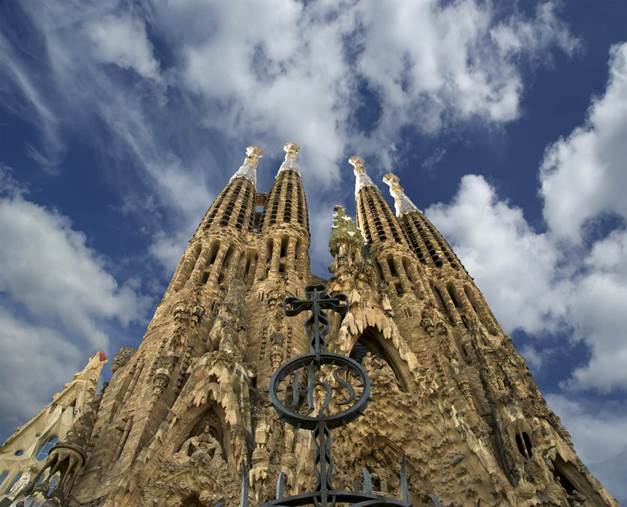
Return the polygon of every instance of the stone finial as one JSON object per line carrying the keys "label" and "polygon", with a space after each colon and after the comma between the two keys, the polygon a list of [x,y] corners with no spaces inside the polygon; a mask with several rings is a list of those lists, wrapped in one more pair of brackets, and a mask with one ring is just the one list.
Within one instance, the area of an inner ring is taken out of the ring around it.
{"label": "stone finial", "polygon": [[399,216],[412,211],[420,211],[409,198],[405,195],[403,187],[401,186],[399,177],[393,173],[389,172],[383,176],[383,182],[389,186],[390,192],[395,202],[396,215]]}
{"label": "stone finial", "polygon": [[246,178],[256,184],[256,170],[259,164],[259,160],[263,155],[263,151],[260,147],[253,145],[246,147],[246,157],[242,165],[231,178],[230,182],[236,178],[241,177]]}
{"label": "stone finial", "polygon": [[299,172],[297,161],[300,149],[299,145],[292,143],[286,143],[283,148],[285,152],[285,158],[279,169],[279,173],[285,170],[291,170]]}
{"label": "stone finial", "polygon": [[383,182],[387,184],[390,188],[390,190],[399,193],[404,193],[404,191],[400,184],[400,180],[398,176],[391,172],[385,174],[383,178]]}
{"label": "stone finial", "polygon": [[291,158],[297,158],[298,154],[300,150],[300,146],[294,143],[286,143],[283,148],[286,154],[286,158],[290,157]]}
{"label": "stone finial", "polygon": [[348,159],[348,163],[353,166],[353,171],[356,177],[355,188],[355,195],[357,195],[360,189],[364,187],[369,186],[375,187],[375,185],[367,174],[365,168],[364,161],[360,156],[353,155]]}
{"label": "stone finial", "polygon": [[364,160],[360,157],[356,155],[352,155],[348,160],[348,163],[353,166],[353,170],[356,176],[357,175],[361,175],[366,174],[365,166],[364,164]]}

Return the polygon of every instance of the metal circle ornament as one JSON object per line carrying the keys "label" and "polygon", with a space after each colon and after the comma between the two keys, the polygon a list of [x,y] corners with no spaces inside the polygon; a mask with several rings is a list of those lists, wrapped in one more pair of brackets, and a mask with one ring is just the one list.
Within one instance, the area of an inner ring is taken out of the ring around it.
{"label": "metal circle ornament", "polygon": [[324,352],[320,354],[307,354],[299,356],[283,364],[273,375],[270,382],[270,395],[273,406],[285,420],[296,427],[313,430],[322,422],[329,428],[334,428],[351,421],[361,414],[366,407],[370,393],[370,381],[364,368],[353,359],[334,353]]}

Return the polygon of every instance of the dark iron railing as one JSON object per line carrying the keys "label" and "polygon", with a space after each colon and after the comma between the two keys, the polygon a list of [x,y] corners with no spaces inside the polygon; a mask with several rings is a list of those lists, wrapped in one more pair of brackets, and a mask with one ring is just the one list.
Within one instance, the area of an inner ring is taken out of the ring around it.
{"label": "dark iron railing", "polygon": [[[325,311],[333,311],[343,316],[348,310],[348,298],[344,295],[330,296],[323,285],[305,287],[305,300],[290,297],[285,300],[285,314],[290,317],[305,311],[312,312],[305,324],[306,332],[310,339],[310,351],[281,365],[271,378],[269,389],[270,400],[281,418],[296,428],[312,431],[315,439],[315,486],[313,490],[293,496],[285,496],[285,476],[283,472],[277,477],[276,498],[259,507],[287,507],[298,506],[333,507],[339,504],[349,504],[355,507],[383,507],[387,506],[410,507],[411,503],[408,486],[406,461],[402,458],[400,470],[401,499],[386,497],[374,493],[370,473],[364,468],[361,491],[336,490],[333,486],[333,467],[331,430],[353,420],[362,414],[366,407],[370,396],[370,381],[366,371],[360,363],[348,357],[328,351],[324,339],[329,330],[329,323]],[[248,507],[248,481],[246,471],[243,478],[242,507]]]}

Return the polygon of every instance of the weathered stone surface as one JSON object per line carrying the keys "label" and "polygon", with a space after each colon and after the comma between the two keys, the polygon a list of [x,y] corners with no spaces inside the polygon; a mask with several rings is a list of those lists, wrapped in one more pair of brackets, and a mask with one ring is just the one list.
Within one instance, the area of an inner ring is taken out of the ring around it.
{"label": "weathered stone surface", "polygon": [[349,311],[343,320],[331,315],[330,348],[361,361],[373,381],[371,401],[362,418],[334,432],[335,487],[351,488],[358,484],[363,467],[370,470],[374,491],[398,496],[400,462],[406,459],[414,506],[434,505],[434,497],[444,506],[614,506],[618,505],[578,459],[567,432],[545,403],[524,362],[495,319],[480,292],[444,238],[404,193],[397,177],[386,175],[398,212],[396,216],[366,172],[364,161],[355,156],[357,225],[340,206],[335,209],[330,248],[333,258],[330,280],[324,281],[310,273],[308,216],[295,145],[290,143],[269,195],[257,193],[255,173],[262,150],[249,146],[245,163],[216,198],[189,243],[137,351],[125,348],[112,362],[113,375],[99,403],[77,420],[66,441],[84,451],[86,459],[71,479],[70,506],[238,506],[243,476],[250,482],[250,502],[255,505],[273,497],[277,476],[284,471],[288,495],[312,487],[312,436],[282,423],[272,408],[266,393],[270,376],[282,362],[309,349],[303,328],[305,315],[287,319],[281,305],[287,295],[302,296],[305,284],[325,282],[332,291],[349,296]]}

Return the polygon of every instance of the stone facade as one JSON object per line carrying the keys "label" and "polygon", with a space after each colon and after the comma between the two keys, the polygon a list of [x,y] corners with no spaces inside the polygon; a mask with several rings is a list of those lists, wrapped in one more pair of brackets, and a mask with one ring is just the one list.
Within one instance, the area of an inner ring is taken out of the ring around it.
{"label": "stone facade", "polygon": [[76,374],[72,380],[64,386],[63,390],[53,396],[51,403],[12,434],[0,448],[0,500],[14,498],[35,476],[44,464],[51,449],[60,441],[65,441],[70,431],[84,415],[90,412],[94,404],[98,403],[97,386],[102,368],[107,360],[103,352],[99,352],[90,359],[84,369]]}
{"label": "stone facade", "polygon": [[[362,362],[372,379],[371,401],[362,418],[334,432],[335,487],[354,489],[364,466],[370,471],[374,491],[399,496],[399,463],[405,458],[414,506],[617,506],[615,501],[576,456],[569,434],[546,405],[525,364],[491,312],[482,295],[445,239],[405,194],[396,175],[385,175],[397,210],[395,214],[369,176],[360,157],[350,158],[356,177],[356,223],[339,206],[335,209],[330,248],[333,258],[328,282],[310,274],[307,204],[298,165],[298,147],[290,143],[269,194],[256,191],[256,171],[262,152],[249,146],[246,159],[210,207],[190,241],[137,351],[125,349],[113,360],[113,375],[92,418],[84,419],[70,438],[47,458],[48,478],[56,473],[64,489],[56,498],[71,506],[239,506],[243,473],[249,478],[251,506],[274,497],[275,479],[284,471],[287,495],[312,487],[312,437],[281,422],[269,403],[267,388],[271,374],[282,362],[309,349],[303,327],[305,315],[287,319],[281,307],[286,295],[302,296],[305,285],[324,282],[331,292],[348,294],[350,310],[343,319],[333,315],[330,348]],[[73,465],[62,469],[59,464],[72,453]]]}

